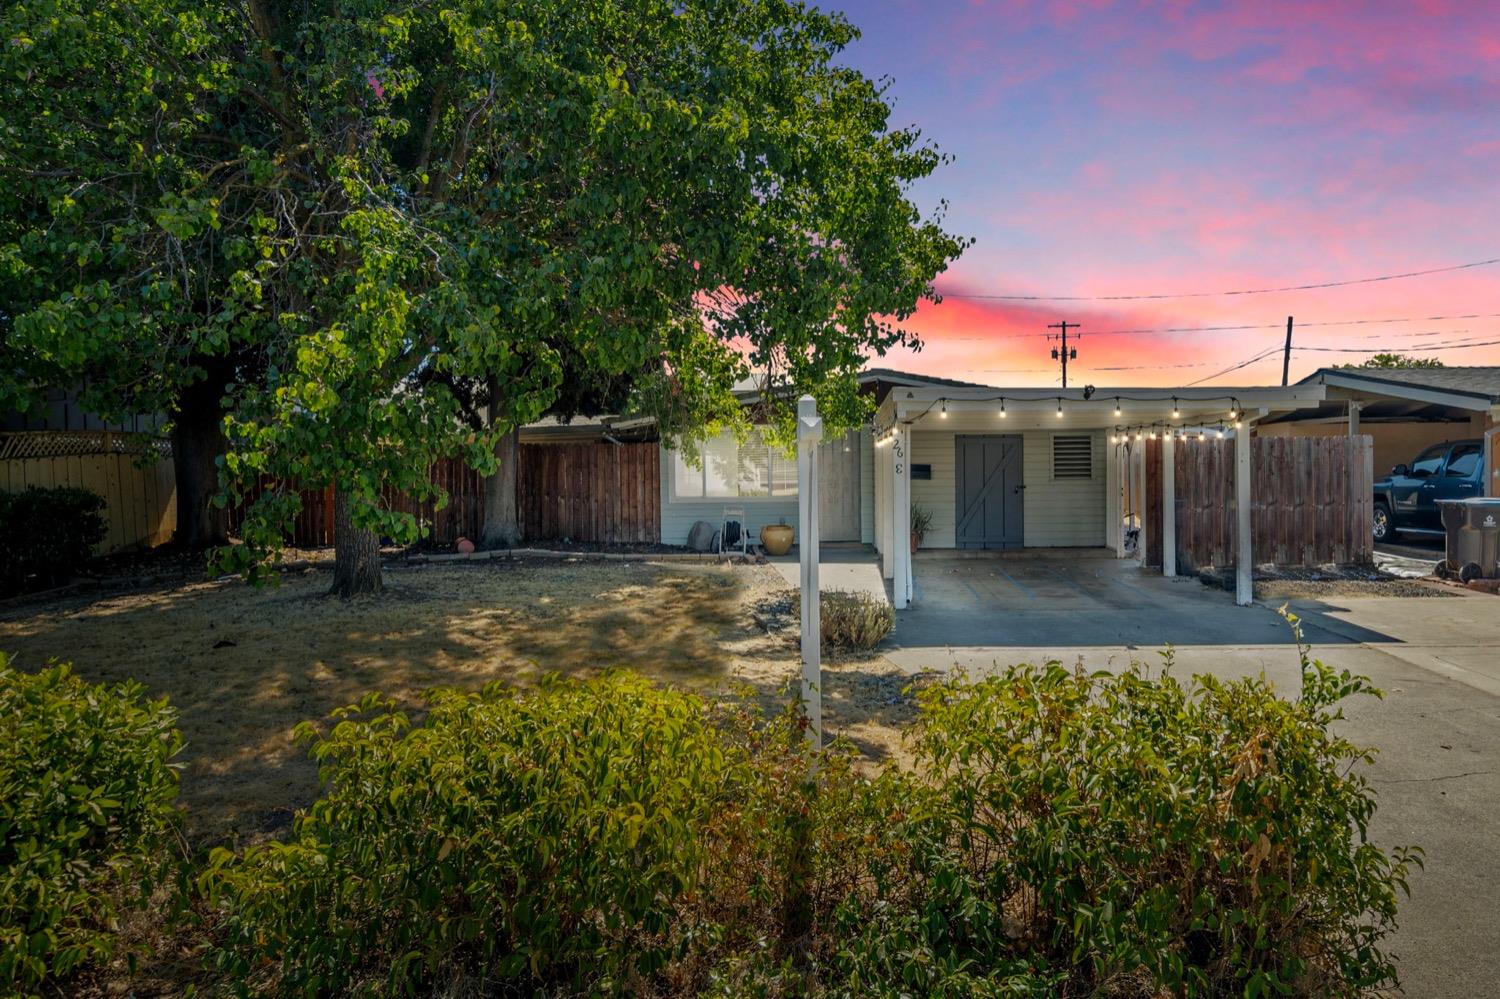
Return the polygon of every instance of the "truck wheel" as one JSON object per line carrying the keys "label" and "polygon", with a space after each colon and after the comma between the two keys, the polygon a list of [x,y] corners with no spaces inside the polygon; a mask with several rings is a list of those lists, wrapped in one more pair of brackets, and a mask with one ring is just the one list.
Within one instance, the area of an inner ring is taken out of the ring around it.
{"label": "truck wheel", "polygon": [[1393,526],[1389,507],[1383,502],[1374,503],[1372,520],[1374,541],[1379,542],[1394,541],[1397,536],[1397,532]]}

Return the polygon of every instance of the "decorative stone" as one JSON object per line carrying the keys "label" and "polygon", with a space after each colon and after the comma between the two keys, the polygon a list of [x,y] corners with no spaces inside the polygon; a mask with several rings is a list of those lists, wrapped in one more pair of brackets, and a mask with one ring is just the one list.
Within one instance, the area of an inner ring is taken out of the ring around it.
{"label": "decorative stone", "polygon": [[461,536],[456,543],[456,551],[461,554],[472,554],[476,549],[475,544],[470,540]]}

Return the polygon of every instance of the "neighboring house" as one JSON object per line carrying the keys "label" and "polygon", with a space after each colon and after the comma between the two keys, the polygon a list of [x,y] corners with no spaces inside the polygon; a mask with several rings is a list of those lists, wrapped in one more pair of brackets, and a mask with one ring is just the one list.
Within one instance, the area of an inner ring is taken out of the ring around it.
{"label": "neighboring house", "polygon": [[1487,441],[1485,465],[1489,496],[1500,495],[1500,471],[1496,464],[1495,435],[1500,419],[1500,367],[1465,367],[1368,369],[1323,368],[1301,380],[1300,385],[1322,385],[1326,390],[1326,401],[1318,407],[1282,415],[1259,425],[1260,436],[1330,436],[1356,432],[1373,438],[1376,478],[1386,474],[1397,464],[1407,464],[1433,445],[1463,440]]}

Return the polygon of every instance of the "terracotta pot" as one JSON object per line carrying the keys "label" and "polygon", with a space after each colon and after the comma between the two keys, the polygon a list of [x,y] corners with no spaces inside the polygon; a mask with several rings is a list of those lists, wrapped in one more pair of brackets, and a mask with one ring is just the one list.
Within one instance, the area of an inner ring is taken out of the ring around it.
{"label": "terracotta pot", "polygon": [[911,552],[913,555],[917,553],[922,540],[921,536],[914,534],[910,535],[910,542]]}
{"label": "terracotta pot", "polygon": [[787,554],[793,544],[794,536],[794,530],[791,526],[783,524],[763,526],[760,531],[760,540],[768,553],[775,556],[779,556]]}

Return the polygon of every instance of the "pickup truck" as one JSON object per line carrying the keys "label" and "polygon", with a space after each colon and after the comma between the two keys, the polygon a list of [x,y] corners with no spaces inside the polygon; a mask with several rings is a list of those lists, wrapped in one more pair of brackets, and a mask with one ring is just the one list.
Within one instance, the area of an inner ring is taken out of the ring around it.
{"label": "pickup truck", "polygon": [[1376,542],[1393,540],[1400,531],[1418,534],[1442,534],[1443,530],[1436,501],[1443,499],[1462,499],[1483,495],[1483,441],[1476,439],[1440,443],[1423,450],[1409,465],[1397,464],[1390,474],[1374,483],[1373,533]]}

